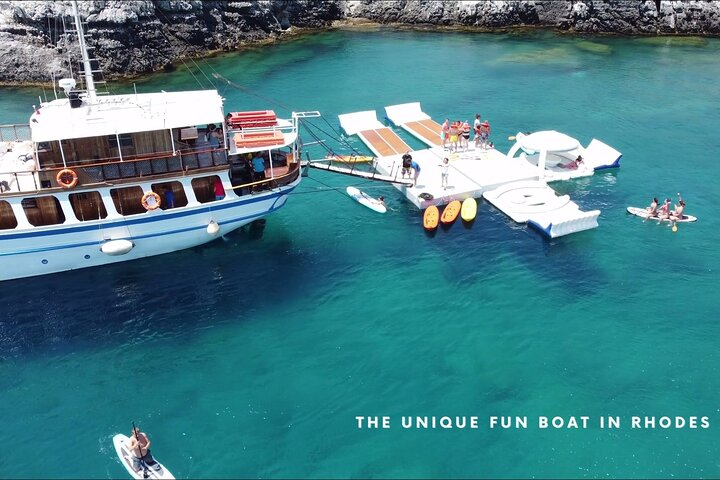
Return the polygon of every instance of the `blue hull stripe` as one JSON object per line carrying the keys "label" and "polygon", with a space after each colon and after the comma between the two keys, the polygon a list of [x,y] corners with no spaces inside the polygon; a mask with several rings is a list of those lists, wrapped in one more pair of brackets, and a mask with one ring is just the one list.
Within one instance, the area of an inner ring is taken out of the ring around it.
{"label": "blue hull stripe", "polygon": [[[77,243],[55,246],[39,248],[28,250],[9,252],[0,252],[0,257],[36,253],[81,247],[99,245],[105,240],[97,241]],[[131,237],[121,237],[111,239],[113,240],[119,240],[123,239],[132,240],[160,237],[197,230],[202,230],[207,228],[206,224],[198,226],[162,232]],[[238,217],[219,223],[222,225],[228,225],[245,220],[249,220],[265,216],[281,208],[276,206],[277,200],[270,209],[266,211],[252,215]],[[205,213],[204,211],[194,213]]]}
{"label": "blue hull stripe", "polygon": [[[0,241],[14,239],[24,239],[28,238],[52,235],[63,235],[73,233],[102,229],[121,228],[148,223],[159,223],[166,220],[171,220],[188,216],[231,208],[235,208],[239,206],[268,200],[272,198],[277,197],[276,201],[282,196],[291,192],[295,187],[274,194],[257,198],[245,199],[215,206],[213,201],[200,207],[195,207],[189,211],[188,210],[162,214],[162,216],[144,216],[141,218],[130,218],[114,219],[107,223],[101,221],[88,225],[80,225],[73,227],[58,228],[50,230],[34,231],[30,231],[19,233],[0,234]],[[270,211],[274,208],[274,203],[273,206]]]}

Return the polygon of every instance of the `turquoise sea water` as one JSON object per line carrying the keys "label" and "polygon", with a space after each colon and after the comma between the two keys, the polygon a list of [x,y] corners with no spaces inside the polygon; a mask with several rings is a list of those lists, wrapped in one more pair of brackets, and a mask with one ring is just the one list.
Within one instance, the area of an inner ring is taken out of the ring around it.
{"label": "turquoise sea water", "polygon": [[[717,352],[718,224],[716,216],[720,110],[720,44],[718,40],[579,38],[544,33],[503,35],[382,31],[335,32],[198,63],[209,74],[213,69],[253,93],[221,86],[231,110],[279,108],[254,95],[272,99],[297,110],[320,110],[333,128],[338,128],[337,114],[376,109],[381,120],[386,105],[416,101],[437,121],[448,117],[469,119],[478,111],[492,122],[495,146],[506,152],[514,132],[557,129],[586,144],[595,136],[623,152],[622,168],[554,186],[586,209],[601,209],[600,228],[550,241],[480,201],[477,220],[469,229],[458,223],[430,238],[422,230],[421,214],[394,189],[312,170],[285,208],[268,218],[264,231],[245,229],[207,246],[135,262],[0,284],[0,423],[0,477],[127,477],[114,454],[111,438],[137,421],[151,436],[154,454],[179,478],[285,477],[720,477],[720,356]],[[681,191],[697,224],[680,224],[678,232],[626,215],[626,205],[646,206],[652,196],[673,198]],[[0,124],[26,122],[39,91],[3,88],[0,92]],[[630,416],[708,416],[710,429],[631,429]],[[478,416],[479,429],[402,429],[401,416]],[[138,91],[198,89],[193,77],[184,68],[137,82]],[[385,197],[393,210],[382,216],[360,207],[341,192],[350,183]],[[588,429],[538,429],[537,416],[590,416]],[[489,416],[528,416],[528,429],[489,429]],[[391,429],[357,429],[357,415],[391,416]],[[599,429],[599,416],[619,416],[620,429]]]}

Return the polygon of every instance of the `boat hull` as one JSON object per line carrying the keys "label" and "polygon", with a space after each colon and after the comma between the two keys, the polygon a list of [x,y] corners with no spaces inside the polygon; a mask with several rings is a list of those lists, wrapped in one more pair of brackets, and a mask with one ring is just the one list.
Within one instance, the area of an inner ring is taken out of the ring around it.
{"label": "boat hull", "polygon": [[[0,270],[0,280],[8,280],[104,265],[173,252],[204,244],[276,211],[286,203],[289,193],[300,183],[299,179],[281,188],[249,196],[237,197],[211,204],[202,204],[164,211],[160,210],[132,216],[25,230],[12,230],[0,233],[0,258],[4,267]],[[103,252],[103,245],[123,240],[131,242],[133,247],[121,254]]]}

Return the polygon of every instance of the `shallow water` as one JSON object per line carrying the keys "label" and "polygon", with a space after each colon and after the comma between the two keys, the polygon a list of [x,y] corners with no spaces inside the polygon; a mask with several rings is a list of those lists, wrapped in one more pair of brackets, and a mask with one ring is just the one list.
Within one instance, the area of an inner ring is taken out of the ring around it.
{"label": "shallow water", "polygon": [[[458,223],[429,237],[423,232],[420,213],[394,189],[312,170],[286,207],[270,217],[263,231],[242,230],[207,246],[124,264],[0,284],[0,391],[3,397],[0,472],[3,477],[125,477],[110,438],[136,421],[151,434],[155,454],[178,477],[713,477],[720,476],[717,392],[720,388],[716,311],[719,262],[715,211],[720,91],[720,42],[568,37],[545,33],[522,35],[377,31],[339,31],[197,63],[209,77],[213,70],[243,88],[219,87],[231,110],[283,109],[268,98],[296,110],[320,110],[324,119],[312,122],[329,134],[339,128],[337,114],[376,109],[381,120],[386,105],[416,101],[434,118],[472,118],[477,111],[490,120],[497,148],[506,151],[515,132],[554,128],[587,143],[595,136],[623,152],[622,169],[552,186],[587,209],[601,209],[600,228],[549,242],[481,201],[472,227]],[[653,195],[674,197],[679,190],[698,221],[672,230],[625,214],[627,205],[645,206]],[[38,90],[1,89],[0,124],[26,122]],[[480,429],[401,429],[400,416],[479,416]],[[708,416],[711,429],[630,429],[631,416]],[[194,76],[184,69],[137,81],[137,91],[199,89]],[[392,210],[383,216],[360,207],[342,192],[351,183],[372,194],[383,194]],[[537,429],[537,416],[590,416],[588,429]],[[489,429],[490,415],[528,416],[528,429]],[[391,415],[391,430],[357,429],[357,415]],[[621,416],[621,429],[599,429],[601,415]],[[328,142],[343,154],[342,146],[328,134]],[[356,138],[349,139],[354,148],[366,152]],[[399,132],[413,147],[421,145]]]}

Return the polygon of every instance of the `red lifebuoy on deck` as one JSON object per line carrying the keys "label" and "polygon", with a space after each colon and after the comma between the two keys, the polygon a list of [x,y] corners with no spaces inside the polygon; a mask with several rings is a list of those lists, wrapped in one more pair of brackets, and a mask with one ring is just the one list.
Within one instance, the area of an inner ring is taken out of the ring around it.
{"label": "red lifebuoy on deck", "polygon": [[[150,191],[144,194],[142,198],[141,202],[144,208],[149,211],[154,210],[160,207],[161,202],[161,198],[156,192]],[[150,200],[151,197],[154,200]]]}
{"label": "red lifebuoy on deck", "polygon": [[56,180],[59,185],[63,188],[68,189],[72,188],[76,186],[78,182],[78,177],[76,173],[72,169],[66,168],[59,171],[56,176]]}

